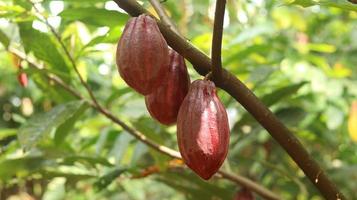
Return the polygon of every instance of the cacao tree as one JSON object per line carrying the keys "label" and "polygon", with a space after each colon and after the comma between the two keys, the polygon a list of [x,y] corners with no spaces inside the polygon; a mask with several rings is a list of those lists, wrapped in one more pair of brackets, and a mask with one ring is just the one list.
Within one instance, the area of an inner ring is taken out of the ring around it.
{"label": "cacao tree", "polygon": [[272,0],[263,1],[205,0],[194,1],[124,0],[55,0],[1,0],[0,6],[0,199],[228,199],[356,199],[357,161],[356,122],[357,78],[357,6],[354,1]]}

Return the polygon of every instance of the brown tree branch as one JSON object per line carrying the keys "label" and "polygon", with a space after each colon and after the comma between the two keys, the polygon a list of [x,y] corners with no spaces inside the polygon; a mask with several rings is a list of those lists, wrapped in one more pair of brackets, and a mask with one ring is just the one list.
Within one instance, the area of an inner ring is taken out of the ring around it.
{"label": "brown tree branch", "polygon": [[[318,164],[309,154],[300,142],[280,120],[234,75],[222,68],[222,76],[219,80],[213,79],[217,86],[223,89],[238,101],[270,134],[285,150],[320,192],[326,199],[346,199],[333,182],[329,178],[322,168]],[[197,49],[166,26],[162,22],[158,21],[159,28],[170,46],[192,63],[196,71],[202,75],[206,75],[211,70],[211,60],[203,53]],[[117,4],[120,7],[132,16],[137,16],[144,13],[149,14],[147,11],[134,0],[114,0]]]}
{"label": "brown tree branch", "polygon": [[226,0],[216,0],[215,16],[214,23],[213,35],[212,44],[212,51],[211,55],[212,63],[212,76],[218,81],[221,77],[222,67],[221,52],[222,46],[223,30],[224,18],[225,10]]}
{"label": "brown tree branch", "polygon": [[155,10],[156,12],[159,16],[161,21],[165,24],[173,31],[177,34],[181,36],[180,32],[179,31],[173,22],[172,22],[162,6],[161,7],[161,3],[157,0],[149,0],[151,4]]}
{"label": "brown tree branch", "polygon": [[[67,91],[77,98],[85,101],[93,108],[116,124],[120,126],[130,134],[140,141],[149,146],[157,151],[173,158],[180,159],[181,161],[181,156],[179,152],[162,145],[156,143],[148,138],[142,133],[134,128],[128,125],[124,122],[105,109],[97,106],[94,102],[86,99],[79,93],[68,85],[58,77],[53,74],[48,74],[48,72],[33,61],[32,61],[23,53],[15,49],[8,50],[9,51],[28,63],[30,67],[32,67],[44,73],[47,78],[62,87]],[[260,195],[266,199],[279,200],[280,198],[275,194],[267,189],[252,181],[242,176],[230,174],[221,170],[218,173],[224,178],[232,181],[240,185],[245,186]]]}

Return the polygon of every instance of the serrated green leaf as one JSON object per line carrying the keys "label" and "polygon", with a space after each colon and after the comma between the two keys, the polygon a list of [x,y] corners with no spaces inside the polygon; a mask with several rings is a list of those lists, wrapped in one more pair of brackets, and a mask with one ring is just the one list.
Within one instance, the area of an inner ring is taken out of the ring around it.
{"label": "serrated green leaf", "polygon": [[[88,8],[75,8],[67,9],[60,13],[60,15],[63,19],[71,21],[79,20],[87,24],[89,24],[97,26],[105,26],[114,27],[120,25],[124,25],[128,19],[128,15],[115,11],[111,11],[109,10],[91,7],[86,7]],[[95,17],[93,17],[94,12],[95,13]]]}
{"label": "serrated green leaf", "polygon": [[85,102],[83,101],[75,101],[71,102],[57,106],[48,112],[33,116],[30,120],[19,129],[18,134],[18,138],[20,143],[25,150],[28,150],[34,146],[44,137],[48,137],[52,130],[56,128],[74,115],[78,110]]}

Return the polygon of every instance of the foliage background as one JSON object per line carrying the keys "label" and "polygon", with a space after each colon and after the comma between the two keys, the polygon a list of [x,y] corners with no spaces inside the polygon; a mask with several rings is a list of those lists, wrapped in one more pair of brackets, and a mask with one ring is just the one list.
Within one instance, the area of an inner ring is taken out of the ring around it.
{"label": "foliage background", "polygon": [[[56,74],[85,96],[86,92],[76,76],[68,58],[56,39],[27,0],[2,0],[0,4],[0,127],[0,199],[13,195],[23,199],[30,195],[36,198],[55,199],[231,199],[239,187],[226,180],[214,179],[206,183],[188,170],[173,170],[169,167],[174,161],[150,149],[91,108],[85,102],[76,100],[72,95],[47,79],[42,72],[29,67],[26,61],[19,62],[30,79],[28,88],[20,87],[16,77],[19,72],[18,58],[8,51],[14,49],[26,52],[29,58],[44,66],[46,72]],[[356,130],[348,132],[348,121],[351,105],[357,96],[357,6],[344,1],[321,1],[297,0],[292,2],[269,0],[228,0],[223,46],[223,66],[241,79],[253,90],[296,135],[313,156],[326,170],[348,199],[356,199],[357,177],[357,151]],[[161,126],[148,115],[143,98],[128,87],[118,75],[114,59],[116,43],[127,20],[128,16],[111,1],[97,0],[70,0],[56,1],[36,1],[42,15],[46,17],[59,34],[79,67],[80,71],[100,102],[119,118],[131,124],[157,142],[176,149],[176,127]],[[317,191],[288,156],[241,106],[223,91],[218,92],[227,109],[231,127],[231,140],[228,158],[223,167],[227,171],[247,176],[280,195],[285,199],[321,199]],[[188,40],[209,55],[211,46],[214,6],[215,0],[179,1],[168,0],[163,4]],[[141,178],[142,172],[155,166],[160,170],[152,175]],[[187,61],[192,80],[200,78]],[[142,5],[154,13],[148,1],[142,1]]]}

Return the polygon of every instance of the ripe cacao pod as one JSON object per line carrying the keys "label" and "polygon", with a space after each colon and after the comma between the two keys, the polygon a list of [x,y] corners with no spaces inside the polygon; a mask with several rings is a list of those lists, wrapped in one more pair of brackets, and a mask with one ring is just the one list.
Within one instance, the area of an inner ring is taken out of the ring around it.
{"label": "ripe cacao pod", "polygon": [[229,125],[226,110],[216,94],[215,84],[208,80],[196,80],[191,85],[189,91],[180,108],[177,120],[177,136],[179,149],[185,163],[189,167],[202,178],[207,180],[216,173],[226,158],[229,146]]}
{"label": "ripe cacao pod", "polygon": [[144,95],[149,94],[156,90],[165,78],[169,70],[167,66],[169,61],[167,44],[160,31],[155,20],[149,16],[144,14],[137,17],[131,18],[126,25],[117,46],[116,59],[119,73],[126,83],[136,91]]}
{"label": "ripe cacao pod", "polygon": [[167,79],[161,84],[157,90],[150,94],[145,97],[146,106],[151,116],[163,124],[168,125],[175,123],[177,119],[178,112],[182,102],[185,97],[187,93],[189,88],[190,80],[185,63],[184,58],[174,50],[170,49],[169,52],[169,72],[167,75]]}
{"label": "ripe cacao pod", "polygon": [[22,73],[19,73],[17,77],[18,79],[18,81],[22,87],[27,87],[28,83],[28,78],[26,73],[20,72]]}
{"label": "ripe cacao pod", "polygon": [[249,189],[245,188],[242,189],[238,192],[234,198],[234,200],[253,200],[255,199],[252,193]]}

